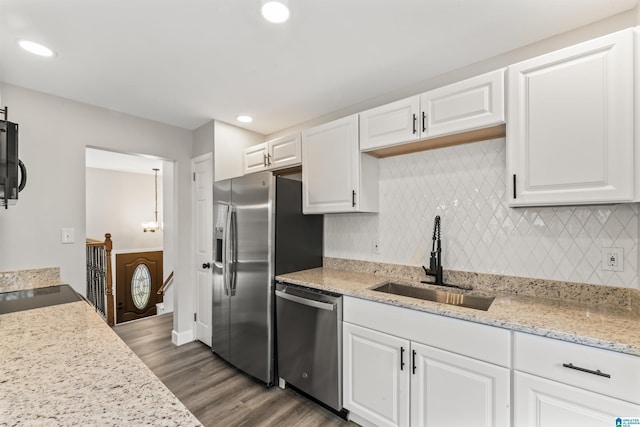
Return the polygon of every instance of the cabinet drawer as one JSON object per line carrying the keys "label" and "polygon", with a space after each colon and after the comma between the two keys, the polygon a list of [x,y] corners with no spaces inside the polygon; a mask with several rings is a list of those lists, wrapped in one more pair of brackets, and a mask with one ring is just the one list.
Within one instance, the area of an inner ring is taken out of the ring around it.
{"label": "cabinet drawer", "polygon": [[[514,333],[515,347],[514,369],[556,381],[635,403],[640,403],[640,357],[590,347],[533,335],[521,333]],[[602,375],[597,374],[598,369]]]}
{"label": "cabinet drawer", "polygon": [[427,345],[505,367],[511,367],[511,334],[508,330],[405,308],[345,296],[343,300],[343,320],[358,325]]}

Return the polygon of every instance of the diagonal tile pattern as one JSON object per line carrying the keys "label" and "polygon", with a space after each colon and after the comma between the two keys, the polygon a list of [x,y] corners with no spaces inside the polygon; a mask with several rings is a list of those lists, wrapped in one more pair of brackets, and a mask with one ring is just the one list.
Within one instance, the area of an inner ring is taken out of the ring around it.
{"label": "diagonal tile pattern", "polygon": [[[509,208],[506,203],[505,140],[501,138],[379,160],[380,214],[343,214],[325,215],[325,256],[332,257],[412,265],[428,263],[434,215],[442,216],[443,262],[445,268],[479,272],[638,288],[638,204],[519,208]],[[624,272],[601,271],[602,247],[624,247]],[[377,240],[381,245],[381,254],[373,253],[373,245]]]}

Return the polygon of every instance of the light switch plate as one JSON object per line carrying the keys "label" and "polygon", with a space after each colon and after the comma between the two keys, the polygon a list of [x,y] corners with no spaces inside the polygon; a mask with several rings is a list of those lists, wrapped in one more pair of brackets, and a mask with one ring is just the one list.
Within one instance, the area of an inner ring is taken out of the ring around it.
{"label": "light switch plate", "polygon": [[602,249],[602,271],[613,271],[620,272],[624,271],[624,249],[615,247],[606,247]]}
{"label": "light switch plate", "polygon": [[75,228],[62,228],[61,231],[61,243],[64,244],[71,244],[75,242],[74,229]]}

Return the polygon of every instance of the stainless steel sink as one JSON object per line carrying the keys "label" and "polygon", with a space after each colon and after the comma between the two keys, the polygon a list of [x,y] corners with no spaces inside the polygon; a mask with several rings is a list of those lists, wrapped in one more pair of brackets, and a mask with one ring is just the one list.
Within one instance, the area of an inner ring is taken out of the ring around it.
{"label": "stainless steel sink", "polygon": [[395,283],[386,283],[370,289],[374,291],[403,296],[458,306],[487,311],[495,298],[475,295],[470,295],[430,289]]}

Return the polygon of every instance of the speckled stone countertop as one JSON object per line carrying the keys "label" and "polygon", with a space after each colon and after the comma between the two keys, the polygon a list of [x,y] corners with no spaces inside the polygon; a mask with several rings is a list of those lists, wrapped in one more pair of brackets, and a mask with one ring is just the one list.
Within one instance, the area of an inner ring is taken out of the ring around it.
{"label": "speckled stone countertop", "polygon": [[[597,305],[495,291],[482,290],[466,291],[448,288],[435,287],[406,279],[362,272],[342,270],[324,267],[276,276],[276,279],[290,283],[320,289],[369,300],[499,327],[543,336],[629,354],[640,356],[640,317],[632,310],[604,304]],[[488,311],[478,310],[383,293],[370,290],[371,288],[390,281],[402,282],[416,286],[422,286],[454,292],[489,295],[496,297]]]}
{"label": "speckled stone countertop", "polygon": [[75,425],[96,426],[154,425],[163,426],[201,426],[200,422],[188,410],[85,302],[83,301],[0,315],[0,413],[0,425],[59,426]]}
{"label": "speckled stone countertop", "polygon": [[0,292],[9,292],[30,289],[46,287],[62,284],[60,277],[60,271],[59,267],[50,267],[48,268],[32,269],[28,270],[6,271],[0,272]]}

